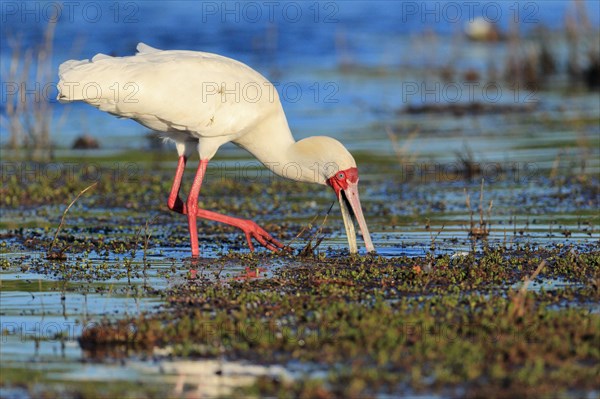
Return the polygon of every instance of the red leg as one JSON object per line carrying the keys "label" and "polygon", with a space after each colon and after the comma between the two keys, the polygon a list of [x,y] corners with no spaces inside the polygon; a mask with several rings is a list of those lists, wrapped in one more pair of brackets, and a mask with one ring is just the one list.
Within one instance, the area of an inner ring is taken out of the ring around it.
{"label": "red leg", "polygon": [[187,199],[187,213],[190,236],[192,251],[192,257],[197,257],[199,254],[198,244],[197,227],[198,197],[208,162],[208,160],[200,160],[194,180]]}
{"label": "red leg", "polygon": [[179,158],[177,167],[173,183],[168,200],[167,204],[169,209],[180,213],[184,213],[184,206],[185,206],[179,196],[180,189],[182,177],[184,172],[187,159],[186,157],[182,155]]}
{"label": "red leg", "polygon": [[175,176],[169,197],[168,204],[169,209],[179,213],[188,215],[188,221],[192,251],[192,256],[197,257],[199,253],[198,247],[197,230],[197,217],[224,223],[241,229],[245,234],[248,245],[251,251],[255,251],[252,242],[252,238],[255,238],[260,244],[273,251],[277,250],[285,246],[277,240],[253,221],[237,218],[198,208],[198,198],[204,175],[208,164],[208,160],[201,160],[186,204],[180,199],[179,194],[182,177],[186,162],[186,158],[182,155],[179,159]]}
{"label": "red leg", "polygon": [[253,221],[229,216],[202,209],[198,209],[197,215],[205,219],[224,223],[241,229],[245,234],[248,245],[251,251],[254,251],[254,247],[251,240],[253,237],[262,245],[268,249],[274,251],[284,247],[284,245],[273,237],[266,231]]}

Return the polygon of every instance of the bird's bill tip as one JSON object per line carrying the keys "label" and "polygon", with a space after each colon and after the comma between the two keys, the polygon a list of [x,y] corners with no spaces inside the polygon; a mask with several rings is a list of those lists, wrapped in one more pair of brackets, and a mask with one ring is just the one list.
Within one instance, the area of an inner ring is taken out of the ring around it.
{"label": "bird's bill tip", "polygon": [[351,253],[357,253],[358,251],[355,231],[352,217],[353,215],[358,223],[360,229],[364,240],[367,252],[371,252],[375,251],[363,213],[358,192],[358,187],[357,182],[353,184],[349,184],[348,187],[340,191],[338,195],[343,218],[346,229],[350,250]]}

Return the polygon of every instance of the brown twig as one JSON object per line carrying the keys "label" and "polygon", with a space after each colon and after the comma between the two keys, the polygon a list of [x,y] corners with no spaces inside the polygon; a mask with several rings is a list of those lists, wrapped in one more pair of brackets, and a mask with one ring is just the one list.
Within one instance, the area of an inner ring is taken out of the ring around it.
{"label": "brown twig", "polygon": [[512,313],[512,316],[522,317],[525,312],[524,305],[525,307],[525,300],[527,292],[527,289],[532,281],[536,279],[536,278],[546,265],[546,261],[544,259],[538,266],[534,272],[531,276],[526,277],[524,282],[518,293],[513,297],[513,302],[515,306]]}
{"label": "brown twig", "polygon": [[[52,242],[48,250],[48,255],[50,255],[50,253],[54,247],[56,241],[59,233],[64,223],[66,216],[66,215],[69,210],[80,197],[86,192],[98,184],[98,182],[94,182],[94,183],[90,185],[81,191],[75,198],[67,207],[63,213],[61,220],[58,227],[56,231]],[[65,250],[63,248],[63,250],[59,252],[61,253]]]}
{"label": "brown twig", "polygon": [[288,247],[298,239],[305,233],[305,231],[312,228],[314,222],[315,222],[319,215],[315,215],[307,225],[305,225],[295,237],[284,246]]}
{"label": "brown twig", "polygon": [[[146,273],[148,264],[147,261],[147,252],[149,244],[150,239],[152,235],[152,233],[150,230],[150,225],[155,221],[156,217],[149,219],[146,222],[144,230],[144,235],[143,258],[143,271],[144,279],[146,278]],[[144,282],[144,286],[146,286],[146,284],[145,279]]]}
{"label": "brown twig", "polygon": [[[325,215],[323,220],[314,234],[310,237],[308,242],[302,250],[300,251],[299,256],[307,256],[315,250],[320,245],[325,236],[319,237],[318,236],[322,231],[323,227],[326,222],[335,202],[332,203]],[[313,239],[316,239],[314,247],[312,244]]]}
{"label": "brown twig", "polygon": [[445,224],[443,224],[440,229],[434,237],[433,235],[433,231],[430,231],[430,236],[431,242],[430,249],[435,250],[435,243],[437,239],[445,228]]}
{"label": "brown twig", "polygon": [[483,201],[484,193],[484,179],[482,179],[480,189],[480,195],[478,207],[480,219],[479,220],[479,225],[476,227],[473,218],[474,213],[471,207],[470,195],[468,193],[465,188],[466,201],[466,205],[469,210],[470,216],[469,236],[473,237],[475,240],[484,238],[488,236],[490,231],[490,226],[489,228],[492,207],[493,205],[493,201],[490,201],[487,211],[487,215],[488,221],[484,217]]}

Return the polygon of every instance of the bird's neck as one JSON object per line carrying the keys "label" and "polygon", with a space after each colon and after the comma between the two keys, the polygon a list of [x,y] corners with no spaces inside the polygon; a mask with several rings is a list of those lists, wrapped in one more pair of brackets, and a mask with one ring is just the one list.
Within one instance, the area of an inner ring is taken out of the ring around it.
{"label": "bird's neck", "polygon": [[270,170],[277,175],[293,180],[325,184],[325,180],[320,173],[319,166],[308,157],[306,153],[301,151],[291,132],[284,113],[280,112],[267,118],[253,129],[252,133],[236,139],[235,143],[248,151]]}

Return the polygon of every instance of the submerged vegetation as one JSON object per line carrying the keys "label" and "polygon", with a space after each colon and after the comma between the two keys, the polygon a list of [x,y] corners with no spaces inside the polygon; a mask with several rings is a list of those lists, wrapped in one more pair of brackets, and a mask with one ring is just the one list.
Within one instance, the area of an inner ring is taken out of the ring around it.
{"label": "submerged vegetation", "polygon": [[[437,392],[449,395],[507,397],[564,393],[579,396],[598,387],[600,316],[595,310],[600,299],[600,254],[597,247],[542,249],[525,246],[510,250],[495,248],[457,256],[443,255],[431,260],[426,257],[317,257],[300,261],[293,256],[253,255],[228,255],[193,265],[199,277],[193,280],[182,279],[160,293],[165,303],[158,309],[132,316],[104,318],[83,331],[79,339],[86,360],[95,361],[136,358],[158,361],[211,358],[288,366],[300,362],[307,365],[303,373],[291,379],[284,376],[262,377],[252,386],[240,389],[237,393],[288,396],[290,392],[307,397],[361,397],[387,393]],[[91,266],[89,271],[95,284],[116,277]],[[246,265],[246,272],[234,277],[222,271],[231,263]],[[132,270],[134,277],[144,274],[146,265],[137,261]],[[71,270],[67,281],[80,280],[84,277]],[[265,271],[264,265],[270,265],[269,276],[260,278]],[[8,270],[20,267],[9,260]],[[157,295],[152,289],[141,295]],[[113,273],[126,265],[116,264]],[[189,382],[191,391],[195,389],[194,381]],[[538,277],[529,284],[530,276]]]}
{"label": "submerged vegetation", "polygon": [[[161,311],[117,321],[107,321],[83,334],[79,343],[93,356],[120,358],[132,353],[151,353],[154,348],[166,348],[169,357],[223,357],[229,360],[245,359],[252,362],[284,364],[299,361],[312,365],[302,378],[291,381],[263,378],[251,391],[256,393],[285,395],[291,390],[301,396],[343,397],[374,396],[380,393],[439,391],[453,395],[460,392],[475,396],[519,396],[533,393],[540,395],[562,392],[586,392],[598,386],[600,314],[590,314],[590,307],[599,300],[600,253],[581,255],[570,251],[540,251],[524,248],[518,254],[492,248],[479,256],[441,257],[426,266],[423,258],[326,258],[307,261],[297,267],[277,269],[269,279],[236,280],[228,279],[201,279],[173,287],[164,294],[167,303]],[[541,274],[544,278],[563,279],[566,286],[555,290],[543,283],[534,290],[522,292],[518,289],[524,278],[533,272],[542,259],[546,259],[547,265]],[[325,376],[313,377],[310,368],[329,370]],[[246,260],[242,257],[241,262],[261,262],[255,258]]]}
{"label": "submerged vegetation", "polygon": [[[260,375],[245,383],[231,386],[222,395],[348,397],[427,393],[495,397],[562,394],[577,396],[594,391],[598,387],[600,324],[600,255],[596,216],[598,182],[588,174],[542,178],[534,189],[519,187],[519,193],[536,196],[521,203],[522,213],[515,214],[503,193],[514,188],[513,182],[486,184],[475,182],[390,182],[374,176],[360,181],[369,195],[363,199],[382,256],[348,256],[338,216],[326,214],[332,194],[318,186],[300,185],[277,179],[263,179],[249,183],[231,178],[207,180],[201,199],[203,205],[222,212],[253,216],[294,248],[294,254],[246,254],[242,234],[217,224],[203,223],[201,241],[204,257],[196,262],[188,259],[189,244],[184,220],[166,210],[163,198],[169,187],[170,167],[150,168],[154,155],[136,160],[136,174],[115,174],[111,160],[94,160],[96,180],[78,168],[65,178],[41,179],[22,185],[12,176],[3,185],[2,271],[20,278],[1,282],[4,291],[54,291],[64,299],[74,296],[157,300],[155,309],[130,312],[77,316],[83,327],[76,337],[61,337],[78,343],[85,363],[145,362],[163,367],[185,360],[217,359],[224,368],[228,362],[281,366],[290,372]],[[19,363],[9,362],[1,384],[33,394],[43,385],[48,397],[110,397],[116,390],[101,391],[65,376],[59,384],[42,374],[34,379],[24,378]],[[184,382],[143,388],[123,381],[122,390],[138,397],[193,396],[201,382],[183,373]],[[542,206],[546,214],[518,221],[518,214],[534,213]],[[377,168],[393,167],[393,156],[385,163],[378,159]],[[367,171],[373,166],[365,153],[360,161]],[[3,331],[5,339],[19,333],[10,329]],[[62,299],[62,313],[68,318],[69,307]],[[23,218],[34,224],[29,228],[19,227]],[[313,239],[322,243],[316,248],[306,244]],[[228,376],[222,367],[215,375]],[[398,194],[397,184],[408,188]],[[27,282],[29,274],[40,280]]]}

